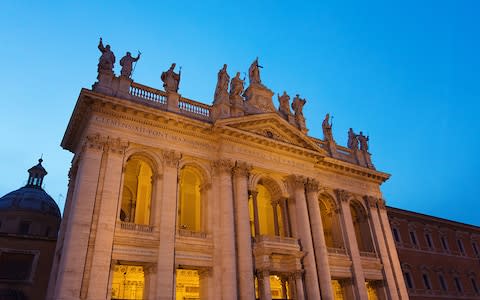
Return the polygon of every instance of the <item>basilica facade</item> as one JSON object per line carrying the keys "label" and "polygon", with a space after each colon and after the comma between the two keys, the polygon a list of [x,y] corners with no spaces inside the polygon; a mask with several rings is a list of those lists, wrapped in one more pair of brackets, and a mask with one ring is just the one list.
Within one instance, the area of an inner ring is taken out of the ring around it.
{"label": "basilica facade", "polygon": [[261,81],[258,59],[250,66],[248,88],[238,74],[230,80],[226,64],[218,73],[218,81],[212,106],[180,96],[177,89],[182,75],[175,72],[175,64],[162,75],[163,91],[130,80],[133,58],[123,60],[121,76],[114,75],[111,50],[101,44],[102,57],[98,66],[98,80],[91,89],[82,89],[61,144],[74,155],[69,175],[69,188],[48,291],[48,299],[310,299],[409,299],[405,285],[380,187],[390,176],[375,169],[368,148],[368,137],[350,131],[348,147],[335,143],[327,115],[323,123],[324,139],[309,136],[302,110],[306,100],[297,95],[291,102],[287,93],[278,96],[278,109],[273,103],[273,92]]}

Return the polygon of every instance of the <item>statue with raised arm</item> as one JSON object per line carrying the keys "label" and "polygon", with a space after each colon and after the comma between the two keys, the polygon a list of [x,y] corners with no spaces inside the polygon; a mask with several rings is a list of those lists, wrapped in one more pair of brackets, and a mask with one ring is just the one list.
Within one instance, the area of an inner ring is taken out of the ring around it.
{"label": "statue with raised arm", "polygon": [[368,152],[368,148],[369,148],[368,144],[369,138],[368,136],[364,136],[361,130],[358,136],[357,134],[357,137],[360,144],[360,150],[367,152]]}
{"label": "statue with raised arm", "polygon": [[303,117],[303,106],[305,105],[306,101],[305,99],[301,99],[298,94],[297,94],[293,100],[291,106],[293,110],[295,113],[295,117],[299,116]]}
{"label": "statue with raised arm", "polygon": [[140,58],[141,53],[138,53],[138,55],[136,58],[132,57],[130,52],[126,52],[126,54],[120,61],[120,65],[122,66],[121,73],[122,76],[130,77],[132,73],[132,69],[133,63],[138,61]]}
{"label": "statue with raised arm", "polygon": [[253,61],[249,69],[249,78],[250,84],[261,84],[259,68],[261,68],[263,67],[258,64],[258,56],[255,61]]}
{"label": "statue with raised arm", "polygon": [[348,132],[348,140],[347,145],[349,149],[356,150],[358,149],[358,143],[359,143],[357,135],[354,132],[352,128],[350,128]]}
{"label": "statue with raised arm", "polygon": [[101,55],[99,59],[98,68],[98,72],[113,73],[113,69],[115,61],[115,57],[113,53],[110,48],[110,45],[103,46],[103,42],[101,37],[100,39],[98,47],[98,48],[102,54]]}
{"label": "statue with raised arm", "polygon": [[227,66],[228,65],[224,64],[222,69],[219,70],[218,75],[217,84],[214,96],[214,99],[218,99],[222,94],[224,95],[228,95],[228,86],[230,79],[230,78],[227,72]]}
{"label": "statue with raised arm", "polygon": [[279,103],[279,111],[288,121],[288,116],[292,115],[292,113],[290,109],[290,102],[289,104],[290,97],[286,92],[285,90],[282,95],[277,94],[278,99]]}
{"label": "statue with raised arm", "polygon": [[332,128],[332,124],[329,120],[330,116],[329,117],[329,113],[327,113],[322,123],[322,127],[325,141],[334,141],[333,139]]}
{"label": "statue with raised arm", "polygon": [[237,72],[235,77],[231,80],[230,87],[230,97],[242,96],[241,95],[244,89],[244,80],[240,79],[240,72]]}
{"label": "statue with raised arm", "polygon": [[176,64],[172,63],[171,67],[166,71],[161,74],[161,79],[164,83],[163,86],[166,92],[173,92],[177,93],[178,91],[181,74],[181,70],[179,73],[175,73],[174,71]]}

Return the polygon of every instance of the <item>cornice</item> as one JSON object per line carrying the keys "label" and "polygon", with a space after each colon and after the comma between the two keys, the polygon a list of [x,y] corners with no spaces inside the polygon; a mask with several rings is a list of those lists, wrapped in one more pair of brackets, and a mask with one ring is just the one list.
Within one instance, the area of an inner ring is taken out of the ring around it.
{"label": "cornice", "polygon": [[346,162],[340,161],[340,160],[328,157],[323,157],[322,159],[318,160],[315,166],[317,168],[330,171],[341,174],[348,175],[360,178],[363,180],[367,180],[379,184],[381,184],[390,178],[390,174],[385,173],[359,166]]}

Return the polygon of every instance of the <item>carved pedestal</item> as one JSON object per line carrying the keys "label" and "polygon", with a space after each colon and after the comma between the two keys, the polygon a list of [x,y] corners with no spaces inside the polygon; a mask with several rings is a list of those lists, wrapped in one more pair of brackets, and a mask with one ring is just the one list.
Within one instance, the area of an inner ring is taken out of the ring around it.
{"label": "carved pedestal", "polygon": [[239,96],[234,96],[230,97],[230,105],[231,103],[230,112],[231,116],[234,117],[245,116],[244,101],[243,97]]}
{"label": "carved pedestal", "polygon": [[113,82],[115,79],[115,75],[111,72],[100,72],[97,77],[98,81],[97,82],[93,84],[92,89],[93,91],[104,94],[109,95],[114,95]]}
{"label": "carved pedestal", "polygon": [[274,93],[269,89],[262,85],[257,83],[250,85],[244,93],[245,98],[246,96],[245,106],[245,110],[247,114],[253,114],[262,113],[275,112],[276,110],[273,104],[272,97]]}
{"label": "carved pedestal", "polygon": [[213,105],[212,108],[212,117],[214,120],[218,119],[229,118],[231,114],[231,111],[229,97],[228,93],[225,92],[215,97]]}
{"label": "carved pedestal", "polygon": [[180,96],[178,93],[172,92],[167,92],[167,110],[170,111],[175,112],[179,112],[179,102]]}

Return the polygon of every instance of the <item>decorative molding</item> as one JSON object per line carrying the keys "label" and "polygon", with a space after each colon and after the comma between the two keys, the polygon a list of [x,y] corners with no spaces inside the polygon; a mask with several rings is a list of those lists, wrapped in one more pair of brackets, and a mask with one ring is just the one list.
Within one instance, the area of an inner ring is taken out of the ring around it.
{"label": "decorative molding", "polygon": [[240,161],[236,161],[235,166],[234,166],[232,171],[234,176],[247,177],[250,175],[250,171],[252,170],[252,165],[249,164],[245,162]]}
{"label": "decorative molding", "polygon": [[87,149],[92,149],[96,150],[101,151],[104,149],[105,144],[107,140],[106,138],[97,133],[97,134],[86,136],[84,147],[89,148]]}
{"label": "decorative molding", "polygon": [[175,168],[177,167],[179,162],[181,158],[181,154],[173,150],[164,150],[162,153],[164,163],[167,166]]}
{"label": "decorative molding", "polygon": [[371,196],[364,196],[365,201],[366,205],[372,208],[377,208],[378,198]]}
{"label": "decorative molding", "polygon": [[207,183],[203,183],[200,187],[200,192],[205,192],[211,189],[212,185],[210,182],[205,182]]}
{"label": "decorative molding", "polygon": [[301,175],[296,175],[292,174],[287,177],[287,181],[291,186],[291,187],[295,189],[298,188],[304,189],[306,182],[307,184],[307,178]]}
{"label": "decorative molding", "polygon": [[317,193],[319,192],[321,188],[319,183],[316,179],[312,178],[307,178],[306,185],[305,184],[307,193],[311,193],[313,192]]}
{"label": "decorative molding", "polygon": [[336,189],[335,192],[336,195],[338,200],[341,202],[349,202],[349,200],[353,197],[352,193],[349,192],[345,190],[341,189]]}
{"label": "decorative molding", "polygon": [[213,161],[212,164],[212,168],[214,172],[218,174],[223,173],[231,173],[234,165],[231,159],[220,159],[219,160]]}
{"label": "decorative molding", "polygon": [[129,143],[121,140],[120,138],[116,138],[116,139],[108,137],[105,143],[107,150],[113,153],[123,155],[128,147],[129,145]]}
{"label": "decorative molding", "polygon": [[386,200],[381,198],[379,198],[378,201],[378,208],[384,210],[386,210]]}

